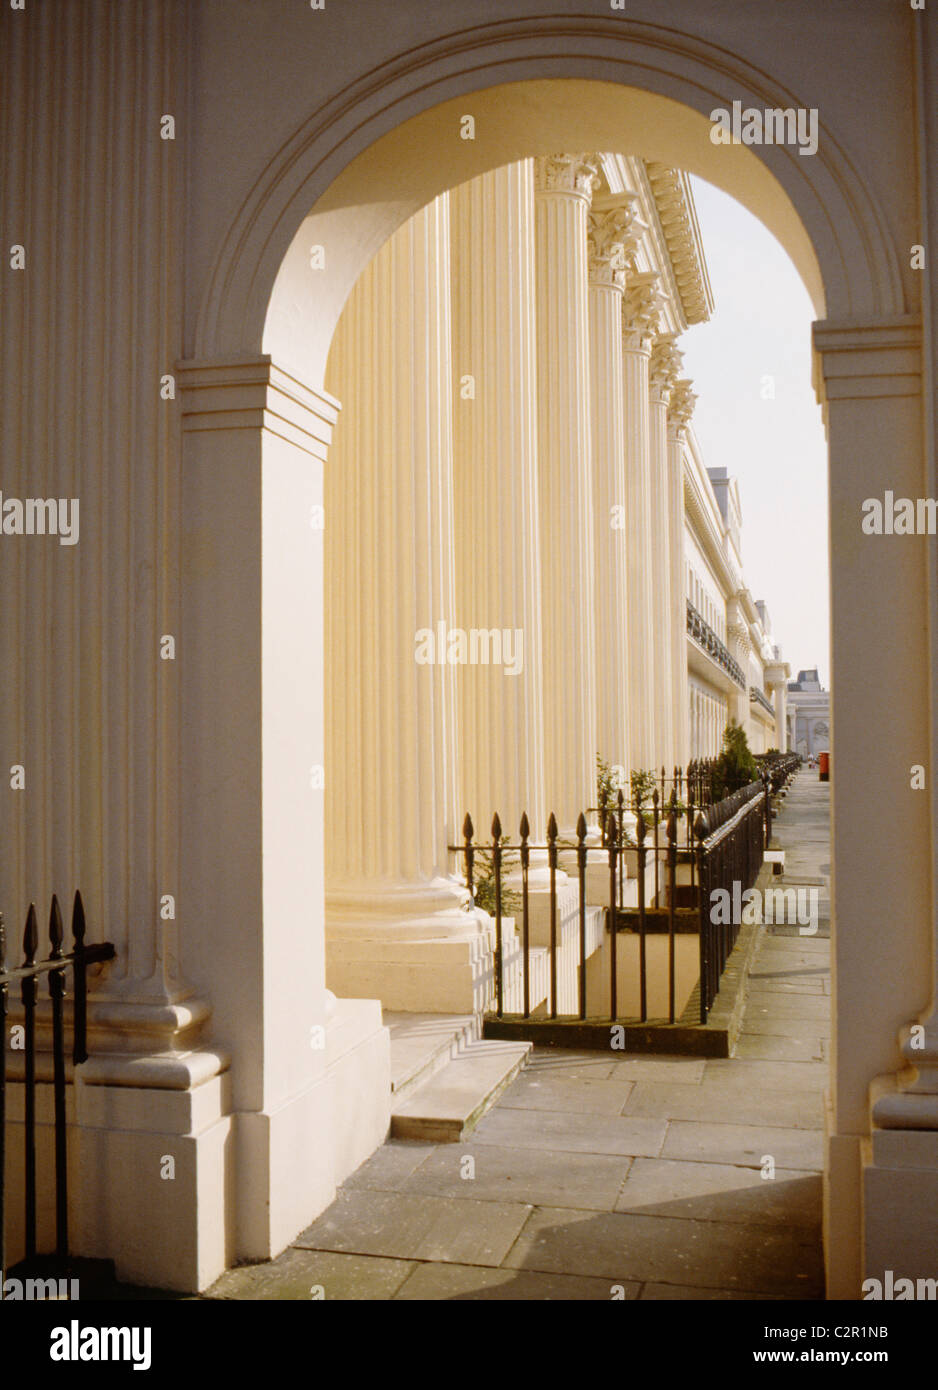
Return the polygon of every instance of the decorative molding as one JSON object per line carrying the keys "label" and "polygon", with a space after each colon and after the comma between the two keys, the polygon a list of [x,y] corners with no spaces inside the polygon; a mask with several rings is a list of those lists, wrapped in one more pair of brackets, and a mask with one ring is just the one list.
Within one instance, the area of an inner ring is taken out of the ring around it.
{"label": "decorative molding", "polygon": [[589,204],[599,181],[599,160],[597,156],[577,154],[550,155],[535,158],[535,190],[538,195],[561,194],[569,196],[580,196]]}
{"label": "decorative molding", "polygon": [[676,335],[671,333],[657,335],[652,346],[649,368],[649,381],[652,398],[668,403],[671,391],[677,381],[683,360],[683,354],[676,346]]}
{"label": "decorative molding", "polygon": [[266,429],[325,462],[341,404],[323,390],[313,390],[276,365],[268,355],[201,362],[185,361],[177,363],[176,370],[182,397],[181,413],[183,432],[236,428]]}
{"label": "decorative molding", "polygon": [[627,349],[648,351],[657,328],[663,303],[663,297],[659,288],[660,278],[658,272],[649,271],[630,276],[628,278],[623,300],[623,346]]}
{"label": "decorative molding", "polygon": [[698,396],[692,389],[692,379],[680,378],[673,383],[668,406],[668,419],[669,431],[675,439],[682,440],[690,422]]}
{"label": "decorative molding", "polygon": [[624,290],[626,271],[634,272],[637,251],[647,226],[638,215],[641,201],[637,193],[629,193],[613,195],[607,194],[594,198],[589,218],[588,241],[589,275],[591,284]]}
{"label": "decorative molding", "polygon": [[712,314],[713,301],[689,184],[684,173],[660,163],[646,161],[645,165],[671,261],[685,317],[689,325],[707,321]]}

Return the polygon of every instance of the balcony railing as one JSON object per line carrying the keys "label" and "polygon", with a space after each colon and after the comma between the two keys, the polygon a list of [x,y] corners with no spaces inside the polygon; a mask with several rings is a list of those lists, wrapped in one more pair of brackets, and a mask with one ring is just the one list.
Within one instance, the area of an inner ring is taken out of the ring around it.
{"label": "balcony railing", "polygon": [[687,610],[687,632],[727,673],[740,688],[745,689],[747,684],[745,674],[716,633],[703,618],[689,598],[686,602]]}
{"label": "balcony railing", "polygon": [[759,704],[768,714],[774,718],[775,712],[773,705],[771,701],[760,688],[755,687],[751,687],[749,694],[751,703]]}

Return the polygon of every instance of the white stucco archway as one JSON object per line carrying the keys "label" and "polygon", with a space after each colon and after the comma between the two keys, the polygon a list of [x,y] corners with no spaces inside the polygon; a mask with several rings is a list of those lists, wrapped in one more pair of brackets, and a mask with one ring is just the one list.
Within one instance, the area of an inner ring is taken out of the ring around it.
{"label": "white stucco archway", "polygon": [[[414,49],[373,72],[316,112],[270,160],[233,223],[211,271],[183,374],[195,518],[214,506],[236,460],[247,483],[247,500],[227,499],[218,534],[238,546],[259,506],[263,524],[241,552],[233,594],[222,570],[191,596],[204,625],[212,612],[248,623],[261,674],[256,707],[231,711],[263,773],[265,808],[260,818],[245,805],[240,840],[254,843],[244,871],[263,935],[259,955],[272,966],[290,956],[291,924],[312,901],[321,937],[321,852],[296,862],[310,842],[321,847],[322,807],[304,804],[283,733],[312,710],[321,720],[321,561],[302,558],[298,540],[285,542],[278,517],[297,497],[314,502],[336,408],[322,389],[329,344],[345,299],[361,270],[397,226],[444,189],[511,160],[560,148],[617,149],[695,172],[729,192],[758,215],[791,254],[817,307],[817,384],[826,401],[830,448],[833,663],[838,683],[833,917],[851,920],[851,938],[835,942],[836,1022],[828,1175],[828,1248],[832,1289],[855,1287],[862,1247],[858,1201],[861,1142],[869,1127],[868,1088],[872,1076],[898,1066],[897,1031],[929,1002],[915,982],[930,977],[930,930],[891,938],[872,1021],[866,968],[887,903],[896,921],[931,921],[928,878],[898,871],[914,851],[927,861],[928,815],[925,802],[884,832],[870,808],[904,787],[903,766],[916,759],[913,732],[928,727],[928,672],[920,669],[900,684],[907,738],[899,750],[870,748],[868,736],[882,692],[875,682],[851,690],[849,673],[863,670],[870,641],[880,638],[903,670],[919,641],[911,613],[927,604],[924,548],[912,544],[881,567],[874,586],[849,520],[877,483],[881,457],[890,450],[891,484],[915,496],[925,487],[920,428],[920,332],[898,245],[855,160],[821,120],[818,155],[803,157],[794,149],[713,146],[709,138],[709,111],[739,99],[758,106],[810,106],[810,95],[784,89],[722,47],[657,26],[617,19],[553,18],[479,26]],[[240,1058],[254,1100],[264,1097],[279,1068],[300,1082],[286,1023],[263,1024],[263,1062]],[[877,835],[886,867],[874,881],[836,875],[852,847]],[[187,676],[195,718],[222,708],[217,661]],[[274,616],[305,573],[309,590],[288,633]],[[238,987],[221,982],[213,1004],[221,1020],[235,1016]],[[298,964],[313,973],[322,1000],[321,938]],[[459,120],[466,112],[476,119],[476,140],[459,140]],[[306,709],[296,695],[297,668],[314,690]],[[273,1248],[294,1219],[290,1208],[274,1222]],[[315,760],[315,734],[305,737],[297,761]],[[205,854],[191,870],[193,896],[206,869]],[[324,270],[310,266],[310,246],[324,247]],[[299,645],[296,660],[279,669],[291,642]],[[223,891],[236,902],[239,875]],[[278,1078],[272,1101],[291,1088]]]}

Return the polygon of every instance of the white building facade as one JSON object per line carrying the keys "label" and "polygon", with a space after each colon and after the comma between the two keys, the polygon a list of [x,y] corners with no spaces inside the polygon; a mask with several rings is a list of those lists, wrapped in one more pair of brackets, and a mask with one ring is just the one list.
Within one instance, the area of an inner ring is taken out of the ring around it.
{"label": "white building facade", "polygon": [[[74,547],[43,535],[0,537],[3,792],[0,879],[11,940],[30,902],[83,889],[91,938],[113,940],[117,959],[95,978],[89,1013],[91,1054],[72,1089],[75,1252],[113,1258],[123,1279],[201,1289],[228,1263],[276,1254],[319,1212],[388,1130],[388,1040],[376,998],[334,1000],[326,987],[325,718],[330,665],[323,600],[323,499],[339,413],[352,412],[325,381],[337,326],[352,289],[396,232],[450,189],[556,151],[628,151],[665,170],[690,170],[740,199],[792,256],[814,304],[813,379],[828,433],[831,531],[832,711],[838,811],[832,822],[833,1039],[825,1130],[825,1246],[830,1297],[856,1298],[864,1276],[933,1277],[938,1200],[938,778],[910,789],[909,767],[931,765],[938,742],[938,568],[928,536],[867,537],[859,528],[863,501],[886,485],[899,497],[938,496],[930,371],[938,322],[936,287],[914,255],[938,217],[933,11],[857,0],[850,15],[864,43],[845,44],[841,17],[805,0],[761,8],[758,23],[740,24],[738,8],[637,0],[627,10],[549,15],[537,0],[508,0],[493,21],[452,4],[399,9],[391,26],[383,3],[231,5],[220,0],[52,0],[0,9],[3,144],[2,487],[4,498],[81,498],[82,533]],[[523,656],[541,664],[543,742],[512,747],[515,785],[559,786],[558,817],[592,786],[579,730],[601,714],[594,666],[571,673],[589,647],[584,548],[595,418],[620,428],[581,375],[588,335],[601,332],[600,286],[560,276],[560,248],[594,211],[584,190],[555,170],[552,211],[534,221],[568,389],[519,406],[517,491],[499,510],[525,512],[537,415],[539,524],[495,557],[528,573],[537,546],[542,577],[505,622],[512,632],[540,609],[541,652]],[[452,922],[451,884],[436,882],[441,830],[458,798],[437,748],[455,737],[447,672],[427,665],[436,682],[420,693],[418,753],[437,792],[432,814],[404,779],[401,847],[377,865],[389,882],[427,885],[402,904],[406,918]],[[625,452],[643,469],[669,452],[661,430],[670,351],[654,343],[649,287],[626,277],[630,336],[622,341]],[[714,143],[711,113],[737,103],[818,111],[818,148]],[[446,524],[441,477],[428,469],[407,494],[391,472],[382,524],[397,534],[418,505],[425,535]],[[407,591],[412,623],[466,595],[449,574],[413,574]],[[353,862],[329,909],[345,913],[352,947],[376,883]],[[385,317],[383,329],[438,371],[440,338],[420,337],[413,314]],[[382,726],[371,744],[391,765],[415,747],[414,729]],[[630,763],[658,756],[668,728],[628,730]],[[452,284],[429,256],[421,302],[455,305]],[[725,646],[753,638],[745,600],[727,605]],[[380,593],[352,604],[365,638],[385,599]],[[539,352],[516,304],[514,334],[523,360]],[[381,770],[363,760],[377,806],[387,805]],[[427,442],[395,432],[397,447],[429,460]],[[563,729],[551,689],[579,702]],[[665,577],[644,568],[641,581],[660,605]],[[176,1155],[176,1181],[159,1180],[164,1155]],[[648,700],[649,717],[678,703]]]}

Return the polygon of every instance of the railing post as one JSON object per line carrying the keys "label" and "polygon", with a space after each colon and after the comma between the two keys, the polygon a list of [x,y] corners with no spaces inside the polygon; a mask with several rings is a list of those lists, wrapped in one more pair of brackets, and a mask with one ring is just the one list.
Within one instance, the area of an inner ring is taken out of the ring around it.
{"label": "railing post", "polygon": [[673,1024],[675,1020],[675,911],[677,846],[676,842],[677,828],[674,806],[676,798],[672,788],[671,804],[666,827],[668,842],[668,901],[669,923],[669,1021]]}
{"label": "railing post", "polygon": [[557,938],[557,900],[556,877],[558,862],[557,838],[558,830],[555,814],[551,811],[548,823],[547,839],[550,880],[550,1017],[557,1018],[557,962],[556,958]]}
{"label": "railing post", "polygon": [[5,1151],[6,1069],[6,1021],[8,1009],[8,988],[5,976],[6,962],[6,938],[3,916],[0,912],[0,1033],[2,1033],[2,1045],[0,1045],[0,1301],[2,1301],[6,1272],[5,1221]]}
{"label": "railing post", "polygon": [[638,877],[639,946],[640,956],[640,1016],[641,1022],[647,1021],[646,939],[646,920],[645,887],[647,850],[644,842],[647,831],[645,819],[639,808],[636,825]]}
{"label": "railing post", "polygon": [[610,967],[610,1021],[614,1023],[617,1017],[617,876],[617,831],[615,817],[610,813],[608,826],[609,882]]}
{"label": "railing post", "polygon": [[472,843],[474,832],[474,826],[470,815],[467,811],[463,825],[464,847],[467,885],[471,901],[475,904],[474,880],[473,875],[475,850]]}
{"label": "railing post", "polygon": [[[60,969],[51,970],[49,983],[52,1002],[53,1034],[53,1067],[56,1205],[56,1254],[60,1260],[68,1257],[68,1244],[67,1149],[63,999],[65,994],[65,965]],[[51,945],[50,960],[61,960],[64,934],[57,896],[53,895],[50,912],[49,935]]]}
{"label": "railing post", "polygon": [[710,868],[704,842],[707,835],[707,826],[702,811],[697,816],[694,829],[697,840],[699,911],[699,967],[700,989],[700,1023],[706,1024],[709,1008],[710,934]]}
{"label": "railing post", "polygon": [[530,856],[529,839],[530,829],[527,815],[523,812],[520,824],[520,852],[522,875],[522,946],[523,968],[523,1016],[527,1018],[530,1014],[530,971],[529,948],[529,870]]}
{"label": "railing post", "polygon": [[[24,1184],[25,1218],[24,1242],[25,1258],[30,1261],[36,1254],[36,1229],[35,1064],[36,1053],[35,1018],[39,984],[38,975],[28,975],[21,981],[21,1000],[24,1012]],[[23,958],[24,968],[35,965],[39,937],[35,905],[30,903],[24,930],[23,945]]]}
{"label": "railing post", "polygon": [[576,830],[577,834],[577,847],[576,851],[578,871],[579,898],[579,1018],[586,1019],[586,881],[587,849],[586,844],[587,826],[585,815],[581,812],[578,818]]}
{"label": "railing post", "polygon": [[496,1011],[499,1018],[503,1017],[503,948],[501,871],[502,867],[502,829],[497,811],[493,817],[492,827],[493,859],[493,869],[495,893],[496,942],[495,951],[496,997]]}

